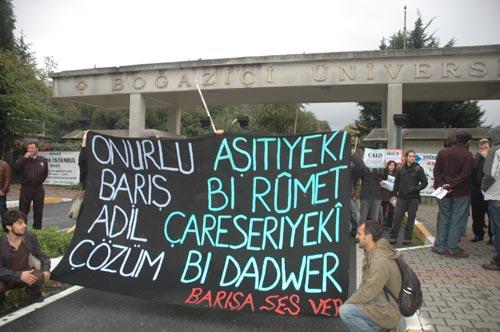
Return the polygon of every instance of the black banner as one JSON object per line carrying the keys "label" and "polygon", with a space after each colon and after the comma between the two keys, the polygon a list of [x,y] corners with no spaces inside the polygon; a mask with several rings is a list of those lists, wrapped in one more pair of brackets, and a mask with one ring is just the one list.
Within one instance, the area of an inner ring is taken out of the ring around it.
{"label": "black banner", "polygon": [[84,202],[70,248],[52,275],[55,280],[127,295],[165,302],[240,311],[267,312],[286,315],[317,315],[327,317],[337,317],[339,307],[346,300],[348,287],[349,168],[350,139],[346,132],[272,136],[252,135],[209,135],[192,139],[124,139],[89,133],[87,140],[88,177]]}

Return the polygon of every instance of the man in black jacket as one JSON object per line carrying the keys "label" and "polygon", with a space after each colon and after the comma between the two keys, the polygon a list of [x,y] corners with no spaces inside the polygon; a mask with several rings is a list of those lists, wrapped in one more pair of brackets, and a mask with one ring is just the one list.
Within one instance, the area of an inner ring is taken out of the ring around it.
{"label": "man in black jacket", "polygon": [[360,215],[359,206],[356,192],[357,192],[356,187],[360,179],[364,176],[366,168],[363,161],[356,153],[352,153],[350,159],[351,168],[350,169],[351,190],[350,213],[350,220],[351,228],[350,233],[352,237],[356,236]]}
{"label": "man in black jacket", "polygon": [[397,197],[396,205],[394,214],[393,225],[390,234],[390,243],[393,244],[397,242],[401,225],[402,217],[406,211],[408,216],[404,234],[403,244],[407,245],[411,243],[413,233],[413,229],[417,211],[420,200],[420,191],[426,187],[428,183],[425,173],[422,167],[415,162],[416,154],[414,150],[407,150],[405,153],[405,161],[403,165],[399,170],[394,183],[394,191]]}
{"label": "man in black jacket", "polygon": [[[29,298],[29,302],[42,302],[41,286],[45,280],[50,279],[50,260],[45,253],[41,251],[37,238],[34,234],[27,232],[26,214],[16,209],[5,212],[2,221],[2,226],[5,232],[0,238],[0,310],[3,305],[7,289],[26,287]],[[39,270],[30,266],[35,259],[40,265]]]}
{"label": "man in black jacket", "polygon": [[[485,158],[491,146],[491,141],[488,139],[481,139],[478,144],[479,151],[474,156],[474,161],[471,179],[472,184],[471,197],[471,203],[472,217],[473,221],[472,226],[473,232],[475,236],[470,242],[476,242],[483,241],[484,235],[485,217],[488,213],[488,202],[484,200],[484,197],[481,191],[481,184],[484,173],[483,174],[483,169]],[[490,242],[492,237],[491,230],[489,230]]]}
{"label": "man in black jacket", "polygon": [[42,229],[42,220],[45,192],[43,184],[48,175],[48,168],[47,159],[38,155],[38,147],[37,143],[31,142],[27,144],[27,151],[25,155],[18,158],[14,165],[14,169],[20,173],[20,179],[21,187],[19,201],[19,209],[28,215],[31,203],[33,200],[33,229]]}

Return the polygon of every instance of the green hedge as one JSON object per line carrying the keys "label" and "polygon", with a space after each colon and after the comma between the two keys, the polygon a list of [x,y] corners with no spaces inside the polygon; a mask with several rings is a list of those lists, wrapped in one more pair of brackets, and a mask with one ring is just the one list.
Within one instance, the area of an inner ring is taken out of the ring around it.
{"label": "green hedge", "polygon": [[[73,234],[74,233],[70,233],[62,232],[55,227],[50,227],[40,230],[34,230],[29,227],[29,231],[35,234],[38,238],[42,251],[46,253],[51,258],[55,257],[62,256],[69,247]],[[1,229],[0,234],[4,234],[3,229]]]}

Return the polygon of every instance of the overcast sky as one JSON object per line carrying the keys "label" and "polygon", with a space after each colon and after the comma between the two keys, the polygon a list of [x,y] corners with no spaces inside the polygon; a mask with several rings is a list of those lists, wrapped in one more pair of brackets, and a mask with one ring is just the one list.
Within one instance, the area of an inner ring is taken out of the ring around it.
{"label": "overcast sky", "polygon": [[[441,40],[443,44],[452,38],[456,38],[456,46],[500,44],[500,0],[494,0],[387,0],[381,1],[365,0],[320,1],[316,0],[299,1],[257,0],[248,1],[226,0],[167,1],[157,0],[13,0],[17,33],[22,31],[41,65],[43,56],[52,56],[58,64],[57,71],[66,70],[188,60],[286,54],[368,50],[377,50],[382,37],[388,37],[403,27],[403,5],[407,5],[407,26],[411,29],[419,11],[425,21],[435,18],[431,28]],[[320,119],[328,120],[333,129],[339,129],[357,118],[359,110],[353,102],[332,104],[309,104],[309,108],[315,112]],[[481,105],[487,112],[486,123],[500,125],[500,101],[482,101]]]}

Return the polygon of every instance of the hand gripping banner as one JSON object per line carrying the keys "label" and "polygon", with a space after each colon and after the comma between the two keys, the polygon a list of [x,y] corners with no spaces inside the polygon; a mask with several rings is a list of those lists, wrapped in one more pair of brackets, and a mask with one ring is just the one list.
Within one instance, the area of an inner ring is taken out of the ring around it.
{"label": "hand gripping banner", "polygon": [[204,136],[191,139],[117,138],[90,132],[87,138],[88,176],[84,200],[70,248],[52,275],[55,280],[121,294],[164,302],[239,311],[264,312],[286,315],[317,315],[327,317],[338,316],[338,307],[347,299],[350,183],[349,168],[350,139],[346,132],[338,132],[274,136],[230,134]]}

